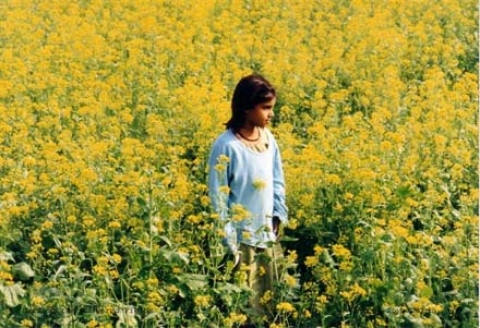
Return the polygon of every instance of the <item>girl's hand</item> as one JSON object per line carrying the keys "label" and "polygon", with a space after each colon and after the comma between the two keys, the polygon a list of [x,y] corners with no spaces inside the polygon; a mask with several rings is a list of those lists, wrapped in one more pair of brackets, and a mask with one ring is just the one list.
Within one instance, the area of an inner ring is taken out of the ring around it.
{"label": "girl's hand", "polygon": [[272,218],[272,225],[273,231],[276,236],[278,236],[280,224],[281,222],[279,218],[275,216],[275,217]]}
{"label": "girl's hand", "polygon": [[236,268],[240,265],[241,257],[240,252],[237,252],[234,256],[234,266],[232,267]]}

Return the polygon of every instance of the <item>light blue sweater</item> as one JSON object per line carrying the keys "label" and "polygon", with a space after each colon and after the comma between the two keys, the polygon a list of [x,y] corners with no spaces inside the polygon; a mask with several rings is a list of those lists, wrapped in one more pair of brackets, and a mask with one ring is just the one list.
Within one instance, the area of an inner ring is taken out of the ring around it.
{"label": "light blue sweater", "polygon": [[214,143],[209,157],[209,179],[208,183],[210,199],[214,209],[225,223],[225,231],[226,235],[224,242],[234,254],[238,249],[238,244],[242,243],[261,248],[267,248],[270,242],[274,242],[276,238],[272,228],[272,217],[277,216],[283,224],[287,223],[287,209],[285,201],[285,185],[281,158],[278,146],[271,132],[265,129],[268,140],[268,149],[263,152],[257,152],[243,144],[230,129],[221,134]]}

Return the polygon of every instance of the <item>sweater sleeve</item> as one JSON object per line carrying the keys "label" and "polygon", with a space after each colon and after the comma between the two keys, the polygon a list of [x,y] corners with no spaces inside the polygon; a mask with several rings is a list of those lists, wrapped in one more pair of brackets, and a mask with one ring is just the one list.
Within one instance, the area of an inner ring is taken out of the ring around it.
{"label": "sweater sleeve", "polygon": [[230,169],[230,159],[228,155],[226,147],[217,141],[212,148],[209,159],[208,183],[209,197],[213,209],[219,216],[220,220],[224,225],[224,229],[225,235],[222,241],[224,245],[233,253],[238,252],[237,239],[237,231],[229,219],[228,214],[229,182],[228,176]]}
{"label": "sweater sleeve", "polygon": [[216,143],[215,143],[212,148],[209,159],[208,184],[209,195],[210,201],[215,212],[219,215],[221,220],[227,220],[228,204],[228,169],[229,161],[224,148]]}
{"label": "sweater sleeve", "polygon": [[273,173],[274,202],[273,213],[273,217],[278,217],[283,224],[288,223],[288,209],[286,205],[285,186],[285,182],[284,178],[283,167],[280,152],[278,146],[275,141],[275,149]]}

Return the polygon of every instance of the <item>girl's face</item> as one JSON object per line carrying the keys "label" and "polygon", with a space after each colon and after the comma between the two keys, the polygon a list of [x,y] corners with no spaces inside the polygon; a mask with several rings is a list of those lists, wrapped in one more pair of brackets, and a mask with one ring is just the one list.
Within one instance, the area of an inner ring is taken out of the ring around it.
{"label": "girl's face", "polygon": [[252,109],[246,111],[245,122],[245,126],[255,127],[257,126],[263,128],[270,122],[274,115],[274,107],[276,102],[276,98],[271,99],[271,100],[258,104]]}

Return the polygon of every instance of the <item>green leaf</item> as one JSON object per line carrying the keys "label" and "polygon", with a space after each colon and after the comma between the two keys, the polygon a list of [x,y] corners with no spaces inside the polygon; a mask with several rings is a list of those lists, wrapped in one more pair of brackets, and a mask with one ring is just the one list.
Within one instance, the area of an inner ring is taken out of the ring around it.
{"label": "green leaf", "polygon": [[420,296],[429,299],[433,296],[433,290],[430,286],[426,286],[420,290]]}
{"label": "green leaf", "polygon": [[195,291],[200,290],[204,288],[208,282],[208,279],[206,275],[198,274],[185,274],[180,277],[179,276],[179,280],[187,285],[190,290]]}
{"label": "green leaf", "polygon": [[30,278],[34,277],[35,274],[33,270],[30,265],[24,262],[22,262],[12,266],[12,274],[16,277],[22,280],[26,280]]}
{"label": "green leaf", "polygon": [[190,260],[189,257],[189,255],[185,253],[181,252],[175,252],[175,255],[177,259],[181,260],[184,264],[188,264]]}
{"label": "green leaf", "polygon": [[295,242],[299,240],[299,239],[295,237],[285,236],[281,236],[281,237],[280,241],[283,242]]}
{"label": "green leaf", "polygon": [[142,209],[146,209],[148,208],[147,203],[147,202],[143,197],[139,196],[138,195],[136,199],[137,201],[137,202],[140,206]]}
{"label": "green leaf", "polygon": [[172,247],[172,243],[167,237],[162,235],[163,236],[161,236],[158,238],[164,242],[164,243],[170,247]]}
{"label": "green leaf", "polygon": [[218,285],[217,291],[221,293],[221,294],[230,293],[234,293],[236,294],[241,292],[242,290],[238,285],[230,283],[223,283]]}
{"label": "green leaf", "polygon": [[59,267],[53,276],[53,280],[57,280],[58,276],[63,273],[63,271],[67,270],[65,265],[60,265]]}
{"label": "green leaf", "polygon": [[430,319],[434,322],[434,326],[440,327],[444,326],[442,324],[442,321],[439,316],[434,313],[430,313],[429,315]]}
{"label": "green leaf", "polygon": [[321,255],[321,258],[326,265],[331,268],[336,266],[337,265],[333,258],[327,250],[324,250]]}
{"label": "green leaf", "polygon": [[186,298],[186,295],[187,297],[189,291],[187,287],[183,284],[175,286],[179,289],[178,290],[179,296],[182,298]]}
{"label": "green leaf", "polygon": [[10,307],[14,307],[18,305],[20,303],[19,298],[24,296],[26,292],[25,291],[19,283],[9,286],[0,285],[0,291],[3,295],[5,302],[6,305]]}
{"label": "green leaf", "polygon": [[230,283],[223,283],[217,287],[214,291],[214,292],[220,296],[223,301],[228,307],[233,306],[238,297],[243,291],[238,285]]}
{"label": "green leaf", "polygon": [[11,261],[13,262],[14,260],[13,255],[9,252],[2,252],[4,253],[0,253],[0,261],[4,261],[6,262]]}
{"label": "green leaf", "polygon": [[395,194],[401,198],[406,199],[411,193],[409,186],[401,186],[396,189]]}

